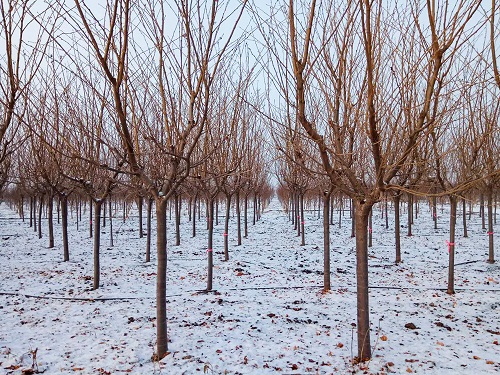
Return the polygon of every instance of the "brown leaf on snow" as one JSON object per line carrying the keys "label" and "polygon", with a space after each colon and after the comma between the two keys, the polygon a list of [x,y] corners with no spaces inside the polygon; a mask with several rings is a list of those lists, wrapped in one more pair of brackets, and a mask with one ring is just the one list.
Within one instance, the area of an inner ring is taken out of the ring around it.
{"label": "brown leaf on snow", "polygon": [[474,354],[473,359],[477,360],[481,359],[481,358],[475,355]]}
{"label": "brown leaf on snow", "polygon": [[341,348],[345,345],[344,344],[339,342],[336,346],[337,348]]}
{"label": "brown leaf on snow", "polygon": [[413,373],[413,370],[412,369],[408,367],[406,370],[407,373]]}
{"label": "brown leaf on snow", "polygon": [[437,345],[441,346],[445,346],[446,345],[442,342],[438,341],[437,342],[436,341]]}
{"label": "brown leaf on snow", "polygon": [[380,340],[385,342],[385,341],[389,340],[388,339],[386,335],[382,335],[381,337],[380,335]]}
{"label": "brown leaf on snow", "polygon": [[405,328],[415,330],[413,329],[418,329],[414,323],[407,323],[406,325],[405,323]]}
{"label": "brown leaf on snow", "polygon": [[291,370],[297,370],[298,369],[298,365],[296,364],[292,364],[291,368],[293,369]]}
{"label": "brown leaf on snow", "polygon": [[486,364],[495,364],[495,362],[490,360],[488,360],[487,359]]}

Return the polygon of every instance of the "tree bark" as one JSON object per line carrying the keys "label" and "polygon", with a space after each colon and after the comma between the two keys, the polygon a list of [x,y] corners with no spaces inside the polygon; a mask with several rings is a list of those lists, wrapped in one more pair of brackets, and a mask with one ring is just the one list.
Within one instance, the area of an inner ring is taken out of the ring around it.
{"label": "tree bark", "polygon": [[143,230],[143,198],[140,194],[138,198],[137,197],[137,201],[139,220],[139,238],[143,238],[144,235]]}
{"label": "tree bark", "polygon": [[176,237],[175,246],[180,246],[181,240],[180,227],[181,217],[181,208],[182,200],[181,202],[182,197],[181,194],[177,194],[174,196],[175,208],[175,225]]}
{"label": "tree bark", "polygon": [[196,213],[197,199],[197,195],[195,195],[193,199],[192,212],[192,218],[193,216],[192,225],[192,237],[194,238],[196,235]]}
{"label": "tree bark", "polygon": [[92,201],[90,201],[89,208],[89,216],[90,220],[89,231],[90,238],[93,238],[93,222],[92,224],[93,218],[93,205]]}
{"label": "tree bark", "polygon": [[55,244],[54,243],[54,233],[53,212],[53,206],[54,202],[53,195],[52,193],[49,193],[47,206],[48,210],[47,209],[48,218],[48,222],[49,242],[49,248],[54,248]]}
{"label": "tree bark", "polygon": [[457,198],[454,196],[450,196],[450,226],[449,241],[447,241],[449,256],[449,262],[448,283],[447,294],[455,294],[454,285],[454,272],[455,258],[454,260],[455,252],[455,231],[456,223],[455,216],[456,218]]}
{"label": "tree bark", "polygon": [[237,226],[237,244],[239,247],[242,243],[242,239],[241,222],[241,216],[240,197],[240,192],[238,191],[237,190],[235,198],[236,202],[235,201],[236,206]]}
{"label": "tree bark", "polygon": [[485,230],[486,230],[485,210],[484,205],[484,193],[481,193],[480,196],[480,214],[482,221],[482,229]]}
{"label": "tree bark", "polygon": [[163,358],[168,350],[167,324],[166,303],[166,282],[167,260],[167,244],[166,227],[167,205],[168,201],[163,198],[157,198],[156,203],[157,233],[157,272],[156,295],[156,309],[157,315],[156,319],[157,329],[157,354],[159,359]]}
{"label": "tree bark", "polygon": [[43,197],[40,197],[39,201],[38,214],[38,238],[41,239],[42,237],[42,228],[41,224],[42,220],[43,199]]}
{"label": "tree bark", "polygon": [[148,263],[150,262],[151,246],[151,221],[152,211],[153,199],[149,197],[148,199],[147,206],[147,220],[146,227],[147,225],[146,232],[146,257],[145,262]]}
{"label": "tree bark", "polygon": [[65,262],[70,260],[69,259],[69,251],[68,228],[68,198],[65,194],[64,196],[60,197],[61,207],[61,211],[62,229],[63,251],[63,257]]}
{"label": "tree bark", "polygon": [[395,226],[395,244],[396,256],[395,263],[398,264],[401,262],[401,253],[400,236],[401,238],[400,231],[400,203],[401,193],[397,192],[394,197],[394,202],[395,220],[394,218]]}
{"label": "tree bark", "polygon": [[93,289],[95,290],[99,288],[100,280],[100,236],[101,232],[100,228],[101,224],[101,215],[102,201],[97,199],[94,204],[94,221],[95,225],[94,232],[93,255],[94,264],[94,268]]}
{"label": "tree bark", "polygon": [[462,198],[462,213],[463,231],[463,235],[466,239],[468,236],[467,228],[466,203],[466,199],[464,198]]}
{"label": "tree bark", "polygon": [[489,242],[488,263],[491,264],[495,262],[494,255],[494,248],[493,215],[493,185],[489,185],[487,188],[487,199],[488,221],[488,234]]}
{"label": "tree bark", "polygon": [[209,198],[207,202],[208,204],[208,236],[207,259],[208,263],[207,272],[207,291],[211,291],[213,283],[213,239],[214,217],[214,198]]}
{"label": "tree bark", "polygon": [[356,267],[357,281],[357,329],[358,351],[358,359],[361,361],[371,358],[370,327],[369,314],[369,300],[368,277],[368,256],[367,235],[368,219],[370,208],[364,200],[355,200],[355,212],[354,212],[356,232],[356,259],[357,263]]}
{"label": "tree bark", "polygon": [[301,246],[305,246],[306,245],[305,240],[305,224],[304,205],[304,194],[300,194],[300,226],[301,242]]}
{"label": "tree bark", "polygon": [[411,193],[408,193],[408,203],[407,222],[407,236],[412,236],[413,213],[413,197]]}
{"label": "tree bark", "polygon": [[230,213],[231,199],[231,195],[226,195],[226,206],[225,213],[224,234],[224,260],[227,261],[229,260],[229,256],[228,235],[229,225]]}
{"label": "tree bark", "polygon": [[110,230],[109,243],[110,247],[114,247],[113,228],[112,201],[111,197],[108,197],[108,202],[109,220],[109,232]]}
{"label": "tree bark", "polygon": [[331,192],[327,190],[324,195],[323,202],[323,221],[324,243],[324,291],[326,292],[331,289],[330,270],[330,218]]}
{"label": "tree bark", "polygon": [[248,236],[248,197],[249,196],[245,195],[244,204],[244,238],[247,238]]}

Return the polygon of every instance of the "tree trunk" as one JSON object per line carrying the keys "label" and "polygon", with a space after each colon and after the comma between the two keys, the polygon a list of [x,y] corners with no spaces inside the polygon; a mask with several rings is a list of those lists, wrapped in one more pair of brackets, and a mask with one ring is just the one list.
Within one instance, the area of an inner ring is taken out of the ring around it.
{"label": "tree trunk", "polygon": [[102,227],[105,228],[106,226],[106,222],[107,206],[105,202],[103,202],[102,209]]}
{"label": "tree trunk", "polygon": [[65,194],[64,196],[60,197],[61,207],[62,230],[63,249],[63,253],[64,261],[69,261],[69,251],[68,228],[68,198]]}
{"label": "tree trunk", "polygon": [[331,290],[330,269],[330,218],[331,192],[329,191],[325,191],[323,202],[323,221],[324,243],[324,288],[323,288],[325,292]]}
{"label": "tree trunk", "polygon": [[34,209],[33,211],[34,203],[34,198],[32,197],[30,197],[30,209],[29,226],[32,227],[33,227],[33,216]]}
{"label": "tree trunk", "polygon": [[257,196],[258,195],[254,194],[253,211],[253,224],[254,226],[256,222],[257,210]]}
{"label": "tree trunk", "polygon": [[372,213],[372,209],[371,211],[370,209],[368,221],[369,219],[368,226],[368,247],[372,247],[373,245],[373,226]]}
{"label": "tree trunk", "polygon": [[411,193],[408,193],[408,203],[407,222],[407,236],[412,236],[413,213],[413,197]]}
{"label": "tree trunk", "polygon": [[41,239],[42,237],[42,229],[41,225],[42,219],[43,199],[43,197],[40,197],[39,201],[38,214],[38,238]]}
{"label": "tree trunk", "polygon": [[156,295],[156,308],[157,314],[156,318],[157,330],[157,353],[158,359],[162,359],[166,354],[168,350],[167,324],[166,303],[166,282],[167,260],[167,238],[166,233],[167,227],[166,223],[167,209],[167,200],[163,198],[158,198],[156,202],[157,234],[157,272]]}
{"label": "tree trunk", "polygon": [[305,246],[305,225],[304,206],[304,194],[300,194],[300,226],[301,242],[301,246]]}
{"label": "tree trunk", "polygon": [[217,197],[215,200],[215,225],[218,226],[219,224],[219,200]]}
{"label": "tree trunk", "polygon": [[193,219],[192,222],[192,237],[194,238],[196,235],[196,213],[197,199],[197,195],[195,195],[193,199],[192,212]]}
{"label": "tree trunk", "polygon": [[213,239],[214,217],[214,198],[209,198],[207,202],[208,204],[208,236],[207,259],[208,263],[207,272],[207,291],[211,291],[213,283]]}
{"label": "tree trunk", "polygon": [[93,289],[95,290],[99,288],[100,280],[100,238],[101,232],[100,228],[101,222],[101,215],[102,201],[97,199],[94,204],[94,222],[95,226],[94,231],[94,242],[93,246],[94,264],[94,268]]}
{"label": "tree trunk", "polygon": [[175,227],[176,237],[175,246],[180,246],[181,240],[180,227],[181,217],[181,206],[182,202],[181,201],[182,197],[181,194],[177,194],[174,196],[175,210]]}
{"label": "tree trunk", "polygon": [[454,269],[455,261],[454,257],[455,253],[455,232],[456,220],[455,220],[457,204],[457,200],[455,196],[450,196],[450,226],[449,241],[447,241],[449,256],[449,262],[448,283],[447,294],[455,294],[454,285]]}
{"label": "tree trunk", "polygon": [[433,200],[433,215],[434,225],[434,229],[436,229],[438,228],[437,223],[437,199],[434,195]]}
{"label": "tree trunk", "polygon": [[467,226],[466,206],[466,199],[464,198],[462,198],[462,213],[463,231],[463,235],[466,239],[468,237]]}
{"label": "tree trunk", "polygon": [[143,238],[144,237],[143,228],[143,197],[141,196],[139,196],[137,200],[138,211],[139,219],[139,238]]}
{"label": "tree trunk", "polygon": [[489,246],[489,250],[488,263],[495,263],[494,254],[494,238],[493,233],[494,235],[493,228],[493,185],[489,185],[487,189],[487,199],[488,221],[488,230]]}
{"label": "tree trunk", "polygon": [[396,258],[395,263],[398,264],[401,262],[401,256],[400,233],[400,203],[401,193],[397,192],[394,197],[394,205],[395,217],[394,221],[395,225],[395,242]]}
{"label": "tree trunk", "polygon": [[385,200],[384,208],[385,214],[385,226],[387,230],[389,228],[388,211],[388,200],[386,195]]}
{"label": "tree trunk", "polygon": [[108,202],[109,220],[109,229],[110,233],[109,242],[110,247],[113,247],[114,245],[113,230],[112,206],[112,202],[111,197],[108,197]]}
{"label": "tree trunk", "polygon": [[371,207],[366,204],[364,200],[355,201],[355,210],[354,214],[355,218],[356,234],[356,259],[357,263],[356,267],[357,285],[357,329],[358,351],[358,360],[363,361],[371,358],[370,328],[369,313],[368,267],[368,255],[367,236],[368,218]]}
{"label": "tree trunk", "polygon": [[150,263],[151,245],[151,221],[152,211],[153,199],[149,197],[148,199],[147,206],[147,221],[146,226],[147,224],[146,233],[146,263]]}
{"label": "tree trunk", "polygon": [[486,229],[485,218],[484,198],[484,193],[481,193],[480,196],[480,214],[482,221],[482,229],[484,230]]}
{"label": "tree trunk", "polygon": [[49,242],[49,248],[54,248],[55,244],[54,243],[54,233],[53,212],[53,206],[54,202],[53,195],[51,192],[48,197],[48,222]]}
{"label": "tree trunk", "polygon": [[228,235],[229,225],[230,213],[231,197],[230,195],[226,195],[226,208],[225,213],[224,234],[224,260],[227,261],[229,260],[229,256]]}
{"label": "tree trunk", "polygon": [[235,201],[236,200],[235,205],[236,203],[237,228],[237,244],[239,247],[242,243],[241,221],[241,217],[240,198],[240,193],[238,190],[236,193]]}
{"label": "tree trunk", "polygon": [[89,208],[89,216],[90,218],[89,233],[91,239],[93,236],[93,222],[92,224],[93,218],[93,206],[92,201],[90,201]]}
{"label": "tree trunk", "polygon": [[350,199],[350,206],[351,224],[351,238],[354,238],[356,235],[356,210],[355,203],[354,205],[352,199]]}
{"label": "tree trunk", "polygon": [[248,236],[248,197],[249,196],[245,195],[244,204],[244,238],[247,238]]}

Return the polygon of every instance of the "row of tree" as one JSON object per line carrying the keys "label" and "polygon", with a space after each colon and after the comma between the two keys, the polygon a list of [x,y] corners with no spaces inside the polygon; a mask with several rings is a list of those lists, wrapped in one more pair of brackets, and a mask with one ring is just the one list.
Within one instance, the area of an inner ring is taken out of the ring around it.
{"label": "row of tree", "polygon": [[[186,194],[207,201],[209,233],[213,233],[214,201],[223,193],[229,211],[233,198],[252,190],[266,190],[270,159],[276,159],[277,179],[294,193],[298,208],[311,180],[320,180],[323,202],[325,258],[325,288],[329,286],[329,227],[332,196],[340,194],[352,200],[356,242],[358,317],[358,360],[371,358],[368,292],[368,262],[369,220],[373,205],[389,194],[398,200],[403,192],[429,196],[447,196],[454,216],[458,197],[479,184],[484,184],[489,208],[498,176],[498,117],[500,80],[495,47],[499,31],[494,19],[499,10],[495,0],[486,9],[480,0],[419,0],[390,4],[381,0],[319,1],[293,0],[264,8],[261,3],[189,0],[109,0],[94,8],[81,0],[48,2],[6,0],[1,4],[1,23],[3,50],[1,61],[0,181],[3,187],[17,187],[59,199],[63,214],[73,191],[83,192],[93,201],[94,225],[99,226],[103,204],[124,185],[154,203],[157,226],[157,354],[160,359],[167,353],[166,306],[166,222],[168,202]],[[454,269],[454,220],[450,221],[450,270]],[[212,246],[209,234],[207,290],[211,290]],[[96,226],[94,252],[98,270],[100,232]],[[265,147],[272,138],[277,153]]]}

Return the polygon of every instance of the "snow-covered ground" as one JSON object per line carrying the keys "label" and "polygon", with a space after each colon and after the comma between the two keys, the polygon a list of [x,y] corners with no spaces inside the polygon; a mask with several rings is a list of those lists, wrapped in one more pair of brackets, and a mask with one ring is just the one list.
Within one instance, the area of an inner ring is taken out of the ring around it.
{"label": "snow-covered ground", "polygon": [[[114,222],[115,247],[108,247],[109,223],[102,231],[101,288],[92,292],[92,240],[87,227],[81,224],[78,232],[73,218],[70,229],[70,262],[63,262],[60,227],[56,225],[56,248],[48,249],[46,221],[42,223],[44,234],[43,240],[4,203],[0,205],[0,374],[28,374],[34,362],[44,374],[332,374],[362,373],[483,374],[500,373],[500,265],[486,263],[488,238],[475,211],[469,226],[469,238],[462,238],[461,226],[457,228],[456,251],[456,295],[446,295],[448,222],[446,206],[439,218],[439,230],[434,230],[428,207],[423,202],[411,238],[402,233],[403,264],[394,265],[393,224],[387,230],[379,208],[374,212],[373,245],[370,249],[370,303],[372,330],[373,359],[362,367],[351,365],[356,349],[355,251],[348,216],[343,218],[342,227],[332,224],[332,292],[322,294],[322,221],[311,210],[306,220],[306,246],[302,246],[285,214],[275,199],[255,226],[249,225],[249,237],[237,248],[234,218],[230,226],[230,262],[223,262],[223,221],[216,227],[214,254],[214,293],[203,293],[206,283],[206,236],[204,217],[198,224],[198,235],[191,239],[191,224],[182,217],[182,246],[172,246],[173,228],[169,233],[168,293],[169,355],[159,363],[151,361],[155,345],[155,249],[150,265],[144,262],[145,238],[139,239],[135,212],[124,223],[117,217]],[[405,328],[413,323],[417,329]]]}

